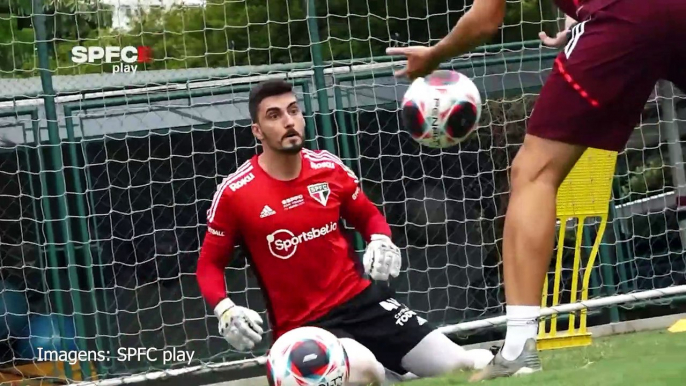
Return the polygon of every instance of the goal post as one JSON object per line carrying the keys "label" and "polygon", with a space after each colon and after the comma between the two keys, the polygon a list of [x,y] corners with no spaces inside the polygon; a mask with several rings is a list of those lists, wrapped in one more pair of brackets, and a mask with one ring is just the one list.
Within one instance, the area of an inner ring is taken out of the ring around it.
{"label": "goal post", "polygon": [[[398,105],[409,83],[392,75],[405,60],[384,55],[386,46],[435,44],[469,8],[469,2],[428,2],[407,7],[405,2],[329,0],[192,0],[8,1],[0,7],[0,254],[0,374],[12,381],[24,378],[117,385],[243,369],[264,364],[268,338],[252,353],[235,352],[218,333],[216,319],[198,291],[195,268],[205,230],[205,213],[219,181],[260,149],[249,130],[248,91],[259,81],[278,77],[292,82],[307,121],[307,147],[334,152],[359,175],[362,188],[386,216],[404,259],[403,274],[391,282],[402,301],[445,333],[482,339],[481,332],[505,324],[501,253],[503,221],[509,193],[509,168],[522,140],[536,97],[558,51],[541,46],[537,36],[540,29],[555,34],[563,16],[546,0],[510,0],[505,23],[490,43],[441,65],[471,77],[485,100],[479,129],[471,139],[451,149],[420,148],[402,129]],[[646,304],[674,304],[685,292],[686,262],[683,257],[677,211],[683,202],[677,169],[684,164],[673,148],[680,147],[676,109],[683,109],[682,94],[664,94],[673,104],[648,102],[640,134],[633,136],[626,150],[616,156],[607,224],[593,264],[584,272],[571,264],[576,250],[585,257],[594,242],[569,239],[560,243],[564,258],[558,277],[560,299],[540,311],[544,320],[558,314],[558,323],[572,313],[588,309],[587,326],[650,314]],[[256,310],[267,321],[265,302],[254,275],[239,251],[226,271],[227,289],[236,303]],[[37,357],[37,347],[103,354],[64,361]],[[584,275],[589,298],[570,296],[574,275]],[[161,351],[194,353],[162,360]],[[359,236],[355,249],[365,248]]]}

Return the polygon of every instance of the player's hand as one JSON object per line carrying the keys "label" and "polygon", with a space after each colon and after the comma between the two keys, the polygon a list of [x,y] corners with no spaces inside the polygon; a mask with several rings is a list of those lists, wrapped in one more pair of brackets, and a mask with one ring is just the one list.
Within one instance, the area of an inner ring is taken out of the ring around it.
{"label": "player's hand", "polygon": [[407,47],[390,47],[386,49],[386,55],[403,55],[407,57],[407,63],[405,68],[397,71],[393,74],[397,77],[407,76],[411,80],[428,75],[438,68],[440,61],[436,56],[433,47],[419,46],[411,46]]}
{"label": "player's hand", "polygon": [[399,248],[395,246],[389,237],[385,235],[372,235],[371,240],[367,248],[363,257],[363,264],[366,272],[373,280],[388,280],[389,276],[396,277],[399,275],[401,266],[401,256]]}
{"label": "player's hand", "polygon": [[251,309],[235,305],[230,299],[226,298],[219,303],[215,308],[215,314],[219,320],[219,332],[228,342],[232,346],[239,351],[248,351],[254,348],[254,346],[262,340],[263,330],[261,326],[263,322],[259,314]]}
{"label": "player's hand", "polygon": [[568,41],[568,36],[569,30],[565,30],[557,33],[556,37],[551,37],[547,35],[544,31],[539,32],[539,37],[543,44],[547,46],[556,48],[560,48],[566,45]]}

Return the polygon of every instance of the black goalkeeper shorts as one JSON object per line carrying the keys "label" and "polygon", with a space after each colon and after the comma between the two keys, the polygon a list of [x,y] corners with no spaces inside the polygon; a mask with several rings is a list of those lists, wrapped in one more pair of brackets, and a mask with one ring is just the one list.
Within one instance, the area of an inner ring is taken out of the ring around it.
{"label": "black goalkeeper shorts", "polygon": [[328,330],[339,338],[352,338],[370,350],[384,367],[401,375],[407,372],[401,365],[402,358],[410,351],[427,335],[435,329],[406,306],[395,299],[395,291],[385,284],[372,284],[355,297],[331,311],[326,316],[306,324]]}

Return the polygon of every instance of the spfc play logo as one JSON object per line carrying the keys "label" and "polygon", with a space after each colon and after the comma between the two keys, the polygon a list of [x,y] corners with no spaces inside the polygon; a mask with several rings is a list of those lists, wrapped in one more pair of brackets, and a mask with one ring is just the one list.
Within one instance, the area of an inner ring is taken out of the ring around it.
{"label": "spfc play logo", "polygon": [[330,191],[328,183],[319,183],[317,184],[309,185],[308,190],[311,197],[324,206],[326,206],[330,195]]}

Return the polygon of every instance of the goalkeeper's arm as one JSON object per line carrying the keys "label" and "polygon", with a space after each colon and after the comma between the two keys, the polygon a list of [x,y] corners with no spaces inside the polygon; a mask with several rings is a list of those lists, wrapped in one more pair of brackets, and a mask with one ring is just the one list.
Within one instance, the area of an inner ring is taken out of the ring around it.
{"label": "goalkeeper's arm", "polygon": [[196,276],[202,295],[210,305],[219,321],[219,333],[238,351],[251,350],[262,338],[262,319],[257,312],[247,308],[235,305],[233,301],[227,296],[225,286],[225,269],[231,258],[238,236],[237,227],[233,225],[230,218],[221,218],[229,213],[221,201],[208,212],[208,228],[201,249],[196,272]]}
{"label": "goalkeeper's arm", "polygon": [[366,273],[376,280],[388,280],[389,276],[394,277],[399,276],[401,265],[401,257],[399,249],[395,246],[391,239],[391,231],[386,219],[358,186],[354,184],[352,193],[348,193],[343,198],[341,210],[343,218],[351,224],[363,237],[369,243],[363,257],[363,263]]}
{"label": "goalkeeper's arm", "polygon": [[378,235],[391,236],[391,230],[385,218],[380,212],[375,205],[371,202],[360,188],[356,187],[354,192],[343,198],[341,210],[342,217],[354,227],[363,237],[368,242],[372,240],[373,236]]}
{"label": "goalkeeper's arm", "polygon": [[230,234],[227,235],[225,231],[216,230],[210,226],[207,231],[201,249],[200,255],[197,266],[196,275],[201,293],[210,306],[214,308],[223,300],[227,297],[225,283],[225,269],[229,262],[234,250],[234,242],[235,238]]}

